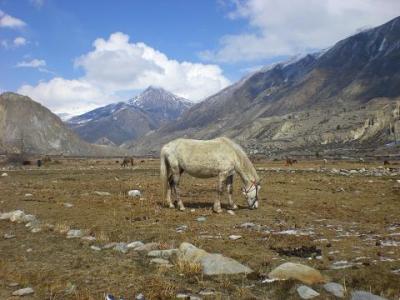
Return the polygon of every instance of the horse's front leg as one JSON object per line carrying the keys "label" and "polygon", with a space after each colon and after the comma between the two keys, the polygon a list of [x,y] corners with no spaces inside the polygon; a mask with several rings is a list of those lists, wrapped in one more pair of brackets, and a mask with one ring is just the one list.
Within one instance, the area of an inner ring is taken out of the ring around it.
{"label": "horse's front leg", "polygon": [[232,175],[228,177],[227,176],[226,185],[227,183],[228,200],[229,208],[234,210],[238,208],[236,204],[234,202],[232,198],[233,190],[233,175]]}
{"label": "horse's front leg", "polygon": [[218,186],[218,196],[214,203],[213,207],[213,211],[216,213],[220,213],[222,212],[221,205],[221,197],[223,194],[224,183],[226,179],[226,177],[221,174],[219,175]]}

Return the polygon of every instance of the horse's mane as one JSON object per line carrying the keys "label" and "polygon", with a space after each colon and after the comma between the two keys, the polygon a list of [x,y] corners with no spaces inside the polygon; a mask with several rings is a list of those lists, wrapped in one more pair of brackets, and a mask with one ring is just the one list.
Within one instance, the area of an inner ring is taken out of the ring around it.
{"label": "horse's mane", "polygon": [[259,178],[253,165],[249,159],[247,155],[241,146],[237,144],[228,138],[226,137],[222,137],[221,140],[230,145],[234,150],[237,156],[239,162],[240,168],[240,169],[244,170],[248,170],[257,182],[259,181]]}

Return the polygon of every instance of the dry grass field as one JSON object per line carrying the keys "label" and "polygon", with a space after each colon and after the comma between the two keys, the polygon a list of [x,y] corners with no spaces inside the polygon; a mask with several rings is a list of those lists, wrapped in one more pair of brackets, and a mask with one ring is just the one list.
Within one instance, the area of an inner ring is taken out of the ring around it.
{"label": "dry grass field", "polygon": [[[400,299],[400,189],[399,176],[368,176],[357,174],[346,176],[317,171],[321,166],[321,161],[301,162],[291,167],[285,167],[282,161],[272,162],[262,161],[255,163],[262,181],[260,209],[248,211],[240,191],[241,183],[236,177],[234,187],[234,198],[240,207],[233,216],[227,213],[215,214],[211,210],[215,192],[216,180],[195,179],[184,175],[181,182],[182,197],[187,209],[183,212],[166,208],[160,197],[159,160],[147,160],[132,167],[122,168],[113,160],[64,160],[58,164],[7,170],[8,176],[0,177],[0,213],[20,209],[37,217],[43,226],[41,232],[33,233],[22,224],[0,221],[0,299],[18,299],[10,295],[15,289],[30,286],[36,291],[23,299],[104,299],[105,292],[131,300],[140,292],[148,299],[174,299],[178,293],[198,294],[203,290],[213,290],[213,295],[201,297],[205,299],[299,299],[296,290],[298,282],[290,281],[262,283],[269,271],[283,262],[299,262],[316,268],[326,277],[345,286],[349,297],[350,291],[359,289],[372,292],[390,299]],[[146,254],[133,251],[122,253],[112,249],[96,251],[89,246],[102,246],[111,242],[128,242],[132,241],[159,242],[162,249],[177,248],[184,240],[210,252],[223,254],[251,267],[255,272],[249,275],[205,277],[196,266],[178,265],[168,268],[150,264]],[[339,162],[328,162],[326,168],[346,169],[373,168],[381,163]],[[66,239],[68,229],[81,229],[97,240]],[[322,294],[315,299],[335,299],[317,285],[312,287]],[[138,189],[143,193],[140,199],[127,196],[127,190]],[[240,227],[245,222],[255,223],[251,228]],[[235,241],[228,238],[231,234],[243,236]],[[109,196],[97,195],[94,191],[110,192]],[[176,229],[185,224],[188,229],[181,231]],[[15,238],[3,238],[4,234],[15,235]],[[206,221],[197,221],[203,215]],[[278,172],[272,168],[284,169]],[[303,247],[304,251],[294,250]]]}

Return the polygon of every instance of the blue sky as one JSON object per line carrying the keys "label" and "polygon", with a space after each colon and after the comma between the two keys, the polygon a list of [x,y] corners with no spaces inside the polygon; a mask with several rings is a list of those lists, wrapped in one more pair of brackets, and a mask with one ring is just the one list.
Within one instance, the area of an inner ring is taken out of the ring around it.
{"label": "blue sky", "polygon": [[316,51],[327,47],[362,28],[376,26],[390,20],[400,11],[400,1],[394,0],[287,0],[260,0],[238,1],[222,0],[120,1],[13,0],[0,0],[0,91],[16,91],[30,96],[56,112],[80,113],[98,106],[130,98],[151,84],[162,87],[194,101],[199,101],[234,82],[250,71],[301,53]]}

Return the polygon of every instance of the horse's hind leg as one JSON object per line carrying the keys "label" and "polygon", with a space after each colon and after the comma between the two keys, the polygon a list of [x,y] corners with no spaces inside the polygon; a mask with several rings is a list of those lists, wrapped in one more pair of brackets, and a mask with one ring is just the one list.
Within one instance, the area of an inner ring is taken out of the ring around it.
{"label": "horse's hind leg", "polygon": [[173,187],[175,195],[177,202],[178,208],[180,211],[184,211],[185,209],[184,205],[183,204],[182,200],[180,197],[180,192],[179,185],[180,175],[178,171],[178,174],[174,174],[173,177]]}
{"label": "horse's hind leg", "polygon": [[224,175],[220,174],[219,176],[218,187],[218,196],[213,205],[213,211],[217,213],[221,213],[222,211],[221,206],[221,202],[220,202],[222,194],[223,196],[223,191],[224,185],[226,178]]}
{"label": "horse's hind leg", "polygon": [[170,208],[175,208],[175,206],[172,202],[171,197],[172,191],[173,185],[174,187],[173,179],[171,176],[168,181],[168,186],[166,196],[166,200],[169,207]]}
{"label": "horse's hind leg", "polygon": [[238,208],[236,204],[234,202],[232,198],[233,188],[233,175],[229,176],[228,176],[226,181],[228,196],[228,200],[229,208],[234,210]]}

